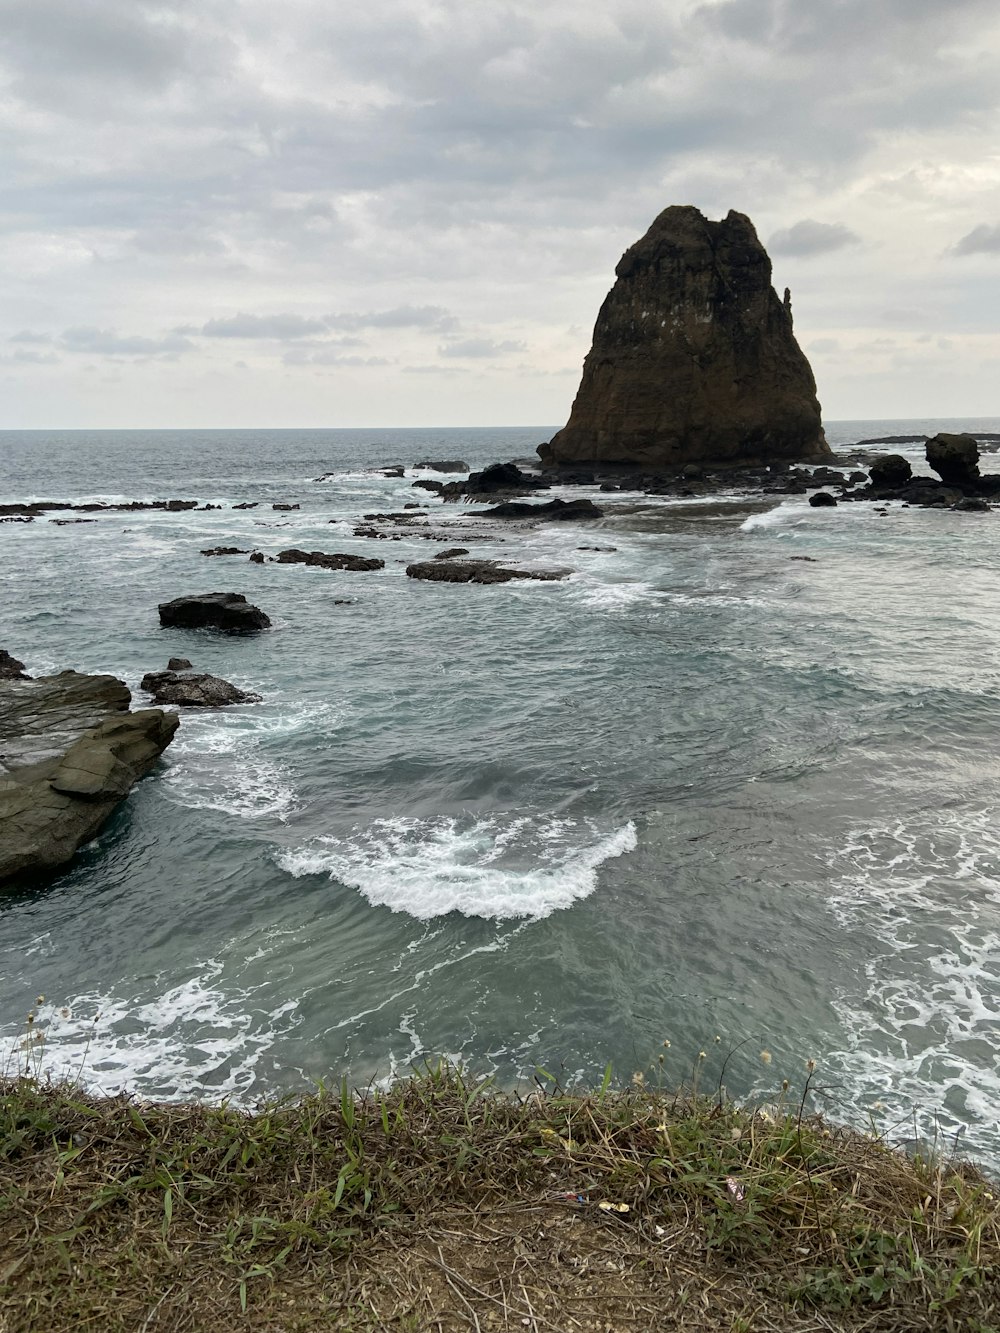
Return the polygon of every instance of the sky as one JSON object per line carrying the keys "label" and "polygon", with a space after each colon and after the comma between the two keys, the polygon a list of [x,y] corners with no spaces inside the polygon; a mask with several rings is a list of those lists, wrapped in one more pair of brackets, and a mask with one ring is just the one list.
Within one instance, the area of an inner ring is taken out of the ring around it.
{"label": "sky", "polygon": [[1000,415],[1000,5],[992,0],[369,0],[0,0],[0,428],[325,427],[564,424],[598,311],[621,254],[668,204],[694,204],[713,219],[733,209],[750,215],[773,260],[776,288],[791,287],[797,336],[812,363],[826,420]]}

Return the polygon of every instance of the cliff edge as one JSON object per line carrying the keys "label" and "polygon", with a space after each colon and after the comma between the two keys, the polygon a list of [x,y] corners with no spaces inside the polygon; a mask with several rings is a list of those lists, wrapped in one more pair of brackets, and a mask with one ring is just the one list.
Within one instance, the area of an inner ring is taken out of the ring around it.
{"label": "cliff edge", "polygon": [[710,221],[694,206],[671,206],[658,216],[646,234],[624,254],[616,269],[617,281],[601,307],[568,424],[537,451],[546,466],[592,462],[631,464],[658,470],[701,461],[754,466],[775,459],[829,459],[832,455],[824,435],[813,373],[794,336],[789,295],[782,301],[771,286],[771,262],[749,218],[732,210],[721,222]]}

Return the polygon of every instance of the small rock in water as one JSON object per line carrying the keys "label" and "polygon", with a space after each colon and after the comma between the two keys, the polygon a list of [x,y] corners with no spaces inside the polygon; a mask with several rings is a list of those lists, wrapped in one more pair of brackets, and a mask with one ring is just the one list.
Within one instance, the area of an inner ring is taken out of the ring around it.
{"label": "small rock in water", "polygon": [[141,688],[152,693],[157,704],[171,704],[183,707],[220,707],[236,704],[260,702],[263,697],[255,693],[243,691],[223,679],[204,673],[180,675],[169,669],[164,672],[147,673],[142,679]]}
{"label": "small rock in water", "polygon": [[810,496],[808,502],[811,507],[832,507],[836,506],[837,502],[836,498],[830,493],[825,491],[820,491]]}
{"label": "small rock in water", "polygon": [[287,512],[300,509],[300,504],[282,503],[272,503],[272,510],[275,511]]}
{"label": "small rock in water", "polygon": [[468,548],[455,547],[443,550],[435,554],[432,558],[436,560],[445,560],[454,558],[469,554]]}
{"label": "small rock in water", "polygon": [[247,554],[247,548],[238,548],[230,546],[219,546],[211,548],[202,549],[200,553],[204,556],[230,556],[234,555]]}
{"label": "small rock in water", "polygon": [[167,672],[174,672],[192,670],[192,663],[188,659],[181,657],[172,657],[168,660],[167,667]]}
{"label": "small rock in water", "polygon": [[348,570],[358,572],[367,572],[384,568],[384,561],[377,558],[368,558],[346,553],[326,553],[318,551],[308,552],[294,548],[278,552],[276,559],[281,564],[299,563],[334,570]]}

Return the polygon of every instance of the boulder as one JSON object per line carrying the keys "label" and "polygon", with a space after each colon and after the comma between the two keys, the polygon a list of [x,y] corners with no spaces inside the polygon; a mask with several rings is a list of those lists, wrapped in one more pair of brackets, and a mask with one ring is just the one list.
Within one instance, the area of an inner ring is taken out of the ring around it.
{"label": "boulder", "polygon": [[239,555],[248,553],[248,548],[238,548],[230,546],[219,546],[211,548],[202,549],[200,553],[204,556],[228,556]]}
{"label": "boulder", "polygon": [[418,580],[441,581],[460,583],[494,584],[523,579],[550,581],[566,578],[569,572],[564,570],[544,571],[529,571],[510,568],[489,560],[433,560],[411,564],[406,569],[407,576]]}
{"label": "boulder", "polygon": [[[896,454],[888,454],[873,461],[870,468],[870,482],[875,489],[891,489],[902,486],[910,481],[912,474],[911,464],[903,456]],[[856,474],[851,473],[851,481]]]}
{"label": "boulder", "polygon": [[474,500],[497,495],[516,496],[530,494],[537,490],[549,489],[550,482],[535,474],[524,472],[513,462],[493,464],[478,472],[471,473],[464,481],[447,483],[439,492],[445,500],[454,500],[464,496]]}
{"label": "boulder", "polygon": [[272,511],[287,512],[295,511],[300,509],[300,503],[272,503]]}
{"label": "boulder", "polygon": [[704,462],[743,464],[787,458],[826,460],[833,457],[824,436],[813,374],[793,334],[790,299],[780,300],[771,285],[771,263],[748,217],[732,211],[720,222],[709,221],[693,206],[677,206],[664,209],[644,237],[627,251],[616,268],[617,281],[600,309],[579,390],[566,426],[538,452],[546,466],[586,461],[632,463],[657,470]]}
{"label": "boulder", "polygon": [[71,671],[31,680],[8,679],[0,683],[0,883],[17,882],[58,869],[71,859],[77,848],[94,837],[137,780],[148,771],[171,740],[178,725],[178,716],[155,708],[128,712],[131,696],[124,683],[108,675],[88,676]]}
{"label": "boulder", "polygon": [[167,667],[167,672],[173,672],[189,670],[192,668],[192,663],[188,659],[180,657],[172,657],[168,660]]}
{"label": "boulder", "polygon": [[928,464],[941,478],[944,483],[956,485],[975,485],[979,479],[979,452],[977,439],[969,434],[938,433],[926,443],[926,459]]}
{"label": "boulder", "polygon": [[535,504],[518,501],[508,501],[483,511],[482,517],[488,519],[540,519],[561,521],[590,520],[603,517],[604,512],[589,499],[582,498],[570,501],[555,499],[546,503]]}
{"label": "boulder", "polygon": [[15,658],[8,651],[0,649],[0,680],[18,679],[25,680],[30,679],[24,670],[24,663]]}
{"label": "boulder", "polygon": [[444,483],[436,480],[428,479],[421,479],[412,483],[412,487],[423,489],[436,493],[440,493],[444,487]]}
{"label": "boulder", "polygon": [[148,673],[141,679],[141,688],[151,693],[155,703],[185,707],[220,707],[236,704],[260,702],[263,697],[254,693],[241,690],[225,680],[206,673],[168,671]]}
{"label": "boulder", "polygon": [[819,491],[809,496],[808,502],[811,507],[832,507],[836,506],[837,502],[836,498],[829,492],[825,491]]}
{"label": "boulder", "polygon": [[263,611],[247,602],[245,595],[229,592],[216,592],[205,594],[180,597],[158,607],[161,626],[191,629],[212,628],[228,633],[240,633],[253,632],[270,627],[271,621]]}
{"label": "boulder", "polygon": [[437,552],[432,558],[435,560],[445,560],[452,559],[469,554],[468,548],[454,547]]}
{"label": "boulder", "polygon": [[447,473],[467,473],[471,470],[468,464],[460,460],[439,460],[433,461],[425,460],[415,464],[415,468],[424,468]]}
{"label": "boulder", "polygon": [[299,563],[334,570],[347,570],[359,572],[367,572],[384,568],[384,561],[377,558],[368,558],[346,553],[326,553],[318,551],[309,552],[293,548],[279,552],[276,558],[277,562],[282,564]]}
{"label": "boulder", "polygon": [[951,505],[952,509],[961,512],[990,512],[991,508],[990,504],[984,499],[973,497],[964,497]]}

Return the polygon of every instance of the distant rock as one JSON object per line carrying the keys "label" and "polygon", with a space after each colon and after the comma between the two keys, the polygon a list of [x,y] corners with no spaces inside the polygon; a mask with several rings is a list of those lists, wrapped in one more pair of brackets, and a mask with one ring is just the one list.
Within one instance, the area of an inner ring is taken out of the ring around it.
{"label": "distant rock", "polygon": [[557,580],[567,577],[570,571],[565,570],[543,571],[530,571],[510,568],[489,560],[433,560],[411,564],[406,569],[406,575],[417,580],[440,581],[459,583],[496,584],[522,579],[549,581]]}
{"label": "distant rock", "polygon": [[271,621],[263,611],[247,602],[245,595],[229,592],[216,592],[178,598],[158,606],[160,623],[164,626],[190,629],[211,628],[231,634],[253,632],[270,627]]}
{"label": "distant rock", "polygon": [[420,470],[424,468],[446,473],[467,473],[471,470],[468,464],[460,460],[443,460],[431,461],[425,460],[413,465]]}
{"label": "distant rock", "polygon": [[326,553],[318,551],[309,552],[293,548],[279,552],[276,558],[277,563],[286,564],[299,563],[331,570],[346,570],[358,572],[367,572],[384,568],[384,561],[377,558],[368,558],[346,553]]}
{"label": "distant rock", "polygon": [[991,512],[991,505],[984,499],[973,497],[964,497],[950,506],[955,510],[959,512]]}
{"label": "distant rock", "polygon": [[272,511],[287,512],[295,511],[300,509],[300,503],[273,503],[271,507]]}
{"label": "distant rock", "polygon": [[403,466],[394,466],[381,470],[381,475],[388,479],[396,479],[403,478],[406,474]]}
{"label": "distant rock", "polygon": [[93,838],[139,778],[146,774],[171,740],[178,725],[177,715],[156,709],[128,712],[131,696],[125,684],[111,676],[87,676],[69,670],[58,675],[26,680],[8,679],[0,683],[0,884],[55,870],[69,861],[81,845]]}
{"label": "distant rock", "polygon": [[546,503],[535,504],[518,501],[508,501],[483,511],[481,517],[485,519],[540,519],[562,521],[592,520],[603,517],[604,512],[587,497],[570,501],[555,499]]}
{"label": "distant rock", "polygon": [[258,507],[259,502],[244,502],[235,504],[231,507],[235,510],[249,510]]}
{"label": "distant rock", "polygon": [[941,478],[944,483],[959,486],[978,483],[979,479],[979,452],[977,439],[969,434],[958,434],[940,433],[926,442],[926,459],[928,464]]}
{"label": "distant rock", "polygon": [[243,691],[223,679],[204,673],[168,671],[148,673],[141,679],[141,688],[151,693],[156,704],[186,707],[218,707],[262,701],[262,696],[251,692]]}
{"label": "distant rock", "polygon": [[875,460],[870,467],[870,481],[872,486],[878,489],[889,489],[902,486],[911,480],[912,470],[909,461],[899,454],[889,454]]}
{"label": "distant rock", "polygon": [[26,680],[31,678],[24,672],[24,663],[15,658],[8,651],[0,649],[0,680],[6,680],[17,679]]}
{"label": "distant rock", "polygon": [[793,334],[790,299],[780,300],[771,285],[771,263],[748,217],[732,211],[720,222],[709,221],[693,206],[674,206],[660,214],[644,237],[627,251],[616,268],[617,281],[600,310],[578,393],[567,424],[539,453],[545,466],[598,462],[632,463],[655,470],[708,461],[743,465],[783,458],[826,459],[833,457],[824,436],[813,374]]}
{"label": "distant rock", "polygon": [[835,507],[837,503],[836,499],[830,492],[824,491],[820,491],[809,496],[808,503],[812,507]]}
{"label": "distant rock", "polygon": [[428,479],[420,479],[412,483],[412,487],[426,490],[435,493],[440,493],[444,487],[444,483],[436,480]]}
{"label": "distant rock", "polygon": [[468,548],[454,547],[437,552],[432,558],[435,560],[448,560],[470,554]]}
{"label": "distant rock", "polygon": [[248,548],[238,548],[230,546],[218,546],[212,548],[202,549],[200,553],[204,556],[228,556],[248,554]]}

